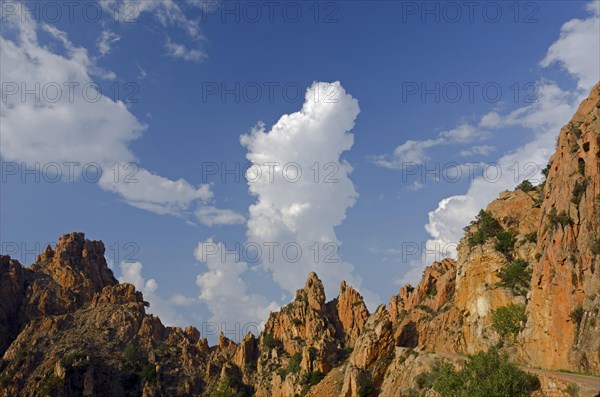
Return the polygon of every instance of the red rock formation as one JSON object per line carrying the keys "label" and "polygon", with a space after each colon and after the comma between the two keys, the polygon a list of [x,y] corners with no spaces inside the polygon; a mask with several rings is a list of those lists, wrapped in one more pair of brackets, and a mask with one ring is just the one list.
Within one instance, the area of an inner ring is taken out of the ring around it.
{"label": "red rock formation", "polygon": [[[521,340],[523,358],[532,365],[555,369],[572,369],[600,372],[600,326],[597,322],[600,306],[600,214],[600,83],[591,92],[589,98],[583,101],[570,123],[562,128],[557,143],[557,150],[550,160],[551,165],[544,191],[545,197],[541,207],[542,217],[538,230],[538,243],[537,250],[541,255],[539,262],[534,266],[532,291],[527,309],[529,319]],[[580,316],[576,315],[579,308]]]}

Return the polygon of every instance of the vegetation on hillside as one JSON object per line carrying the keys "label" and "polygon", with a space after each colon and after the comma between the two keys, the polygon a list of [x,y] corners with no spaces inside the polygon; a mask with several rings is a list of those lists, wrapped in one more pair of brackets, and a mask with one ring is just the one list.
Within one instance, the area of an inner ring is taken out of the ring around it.
{"label": "vegetation on hillside", "polygon": [[457,371],[450,365],[442,366],[433,385],[433,389],[443,397],[527,397],[534,391],[540,389],[540,383],[538,378],[521,370],[515,365],[509,362],[507,355],[499,353],[498,348],[492,348],[486,353],[481,352],[470,357],[461,370]]}
{"label": "vegetation on hillside", "polygon": [[466,227],[464,231],[468,232],[473,227],[477,228],[471,236],[468,237],[468,243],[470,247],[472,247],[483,244],[490,238],[495,237],[499,233],[504,231],[502,227],[496,219],[492,217],[490,213],[481,209],[475,220],[471,222],[470,226]]}
{"label": "vegetation on hillside", "polygon": [[529,290],[532,272],[527,261],[521,260],[513,260],[504,266],[499,272],[498,276],[500,280],[497,285],[511,289],[515,295],[526,295],[528,290]]}
{"label": "vegetation on hillside", "polygon": [[525,305],[519,304],[511,304],[511,305],[500,307],[493,312],[492,319],[492,326],[502,337],[511,336],[515,337],[523,328],[523,325],[527,319],[525,312]]}

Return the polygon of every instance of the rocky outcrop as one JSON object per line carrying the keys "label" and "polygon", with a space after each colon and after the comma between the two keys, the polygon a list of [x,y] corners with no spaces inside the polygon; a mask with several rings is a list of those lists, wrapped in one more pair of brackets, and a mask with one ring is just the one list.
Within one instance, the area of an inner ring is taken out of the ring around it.
{"label": "rocky outcrop", "polygon": [[416,288],[409,285],[402,287],[398,295],[393,296],[390,300],[389,307],[390,318],[395,330],[395,342],[397,347],[414,348],[420,345],[430,350],[453,351],[459,350],[462,343],[459,320],[460,313],[455,306],[455,287],[457,271],[457,261],[446,259],[427,267],[424,271],[422,280]]}
{"label": "rocky outcrop", "polygon": [[103,242],[86,240],[84,233],[70,233],[59,238],[54,250],[49,246],[38,258],[35,264],[31,266],[32,270],[48,274],[55,282],[65,289],[74,292],[78,301],[89,301],[94,294],[102,290],[105,286],[117,284],[117,281],[108,267],[104,258],[105,248]]}
{"label": "rocky outcrop", "polygon": [[362,378],[368,378],[370,383],[381,384],[384,375],[387,368],[394,356],[394,351],[393,330],[389,315],[383,304],[376,311],[368,320],[361,334],[358,338],[352,353],[347,364],[340,396],[347,397],[356,397],[360,395],[359,391]]}
{"label": "rocky outcrop", "polygon": [[38,257],[36,263],[27,268],[6,256],[0,256],[0,329],[4,331],[0,333],[0,354],[2,354],[22,329],[29,319],[39,317],[69,313],[89,302],[96,293],[101,291],[105,286],[116,285],[117,281],[106,264],[104,256],[104,246],[102,242],[85,240],[83,233],[72,233],[59,238],[54,251],[50,246]]}
{"label": "rocky outcrop", "polygon": [[544,198],[541,208],[542,215],[537,232],[537,251],[540,257],[533,269],[533,283],[527,309],[528,321],[521,339],[521,352],[524,360],[534,365],[556,369],[570,369],[600,372],[600,323],[599,319],[600,301],[600,213],[600,83],[591,92],[589,98],[583,101],[570,123],[561,129],[557,142],[557,150],[550,160],[550,167],[544,189]]}
{"label": "rocky outcrop", "polygon": [[289,366],[290,360],[300,360],[301,372],[312,374],[327,374],[346,354],[346,349],[351,349],[369,316],[364,300],[355,289],[344,282],[340,284],[340,293],[337,298],[327,303],[323,284],[315,273],[310,273],[303,288],[297,291],[294,301],[276,313],[272,313],[265,325],[261,339],[260,349],[262,353],[258,363],[258,375],[260,387],[257,391],[257,395],[276,395],[287,396],[302,391],[300,374],[291,373],[283,377],[272,373]]}
{"label": "rocky outcrop", "polygon": [[340,291],[338,297],[327,304],[330,312],[330,317],[333,321],[336,328],[337,335],[342,335],[344,346],[353,347],[355,342],[368,319],[369,315],[368,310],[361,295],[351,286],[342,281],[340,285]]}

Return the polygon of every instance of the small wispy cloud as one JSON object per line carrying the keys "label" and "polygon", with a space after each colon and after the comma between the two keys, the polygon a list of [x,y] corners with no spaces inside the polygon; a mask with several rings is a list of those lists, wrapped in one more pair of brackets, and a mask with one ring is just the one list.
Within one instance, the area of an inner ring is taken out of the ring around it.
{"label": "small wispy cloud", "polygon": [[426,150],[438,146],[456,144],[464,145],[469,143],[483,140],[489,138],[490,134],[480,122],[477,126],[466,123],[458,126],[450,130],[441,131],[436,138],[423,140],[408,140],[402,144],[396,147],[392,155],[380,155],[372,157],[372,161],[377,165],[384,168],[395,169],[402,169],[405,164],[422,164],[431,159]]}
{"label": "small wispy cloud", "polygon": [[490,145],[480,145],[478,146],[473,146],[470,148],[459,152],[459,156],[464,157],[468,157],[474,155],[487,155],[491,153],[496,149],[494,146]]}
{"label": "small wispy cloud", "polygon": [[189,48],[182,44],[174,42],[169,38],[165,46],[167,53],[171,57],[193,62],[200,62],[205,58],[205,54],[201,51],[193,48]]}
{"label": "small wispy cloud", "polygon": [[119,41],[121,37],[112,31],[104,30],[98,39],[96,44],[101,56],[107,55],[111,50],[113,44]]}
{"label": "small wispy cloud", "polygon": [[247,220],[244,216],[229,209],[219,209],[212,206],[203,206],[196,210],[195,213],[196,216],[200,222],[207,226],[222,225],[227,225],[242,224]]}

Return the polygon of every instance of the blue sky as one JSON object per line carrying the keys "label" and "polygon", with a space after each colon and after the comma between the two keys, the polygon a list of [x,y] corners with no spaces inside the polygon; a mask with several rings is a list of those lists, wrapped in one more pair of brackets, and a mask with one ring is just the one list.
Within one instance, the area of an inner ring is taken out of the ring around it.
{"label": "blue sky", "polygon": [[[453,2],[462,14],[454,23],[454,11],[442,2],[280,2],[269,19],[269,2],[164,1],[77,3],[72,21],[63,2],[54,2],[63,14],[59,17],[42,3],[28,2],[24,5],[35,12],[24,16],[21,2],[2,1],[2,157],[1,226],[2,251],[29,265],[34,259],[31,251],[69,231],[84,231],[88,238],[103,240],[116,275],[144,290],[153,311],[169,324],[195,324],[263,321],[269,310],[289,301],[310,270],[318,270],[332,299],[341,278],[351,279],[372,306],[386,302],[404,282],[417,280],[423,266],[452,252],[465,224],[503,189],[511,188],[526,176],[537,179],[553,148],[554,136],[599,77],[598,1],[482,2],[469,18],[468,2]],[[246,165],[249,158],[301,162],[304,176],[313,176],[308,168],[316,160],[321,168],[331,162],[339,179],[334,185],[280,182],[249,185],[242,175],[203,174],[203,167]],[[304,257],[297,264],[222,260],[202,261],[197,245],[202,242],[232,250],[247,242],[296,241],[304,247]],[[76,93],[73,104],[63,99],[53,104],[43,91],[40,104],[30,95],[21,100],[22,85],[74,82],[97,82],[104,96],[95,104]],[[66,161],[101,165],[104,178],[82,177],[78,167],[73,181],[65,180]],[[339,247],[335,266],[308,258],[307,248],[316,241],[324,254],[329,240]],[[479,177],[485,164],[500,164],[501,178],[469,178],[464,173],[470,166]],[[334,104],[304,99],[307,92],[333,95]],[[116,162],[120,167],[119,182],[132,171],[137,183],[112,183]],[[437,167],[440,180],[407,174]],[[59,164],[63,179],[53,184],[51,164]],[[22,171],[40,164],[39,182]],[[450,181],[459,164],[463,175]],[[257,9],[263,14],[258,22],[252,22]],[[235,92],[222,96],[223,87]],[[423,88],[435,91],[422,97]],[[463,96],[455,101],[457,86]]]}

